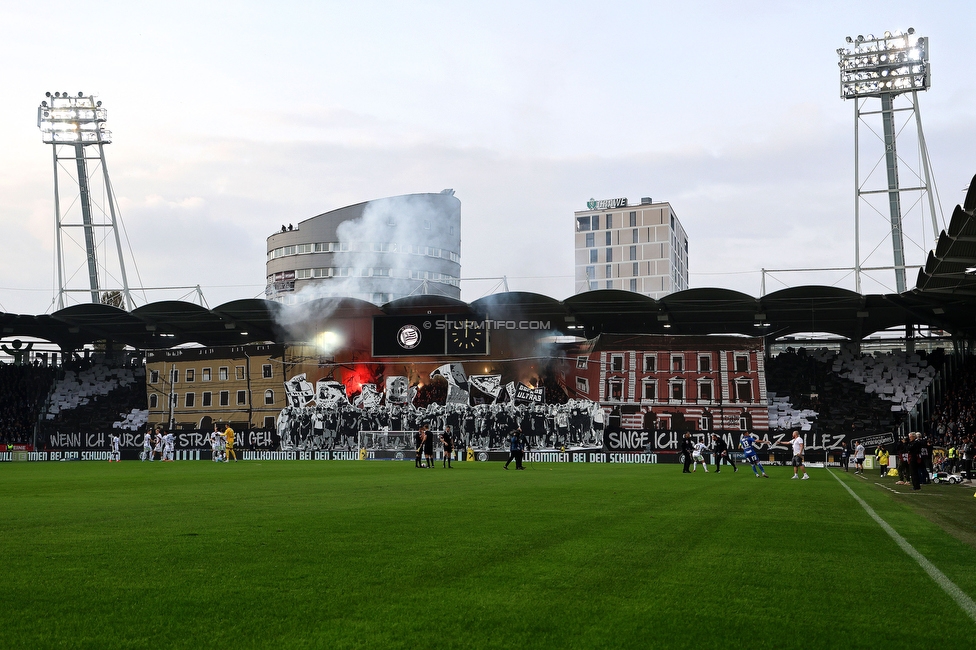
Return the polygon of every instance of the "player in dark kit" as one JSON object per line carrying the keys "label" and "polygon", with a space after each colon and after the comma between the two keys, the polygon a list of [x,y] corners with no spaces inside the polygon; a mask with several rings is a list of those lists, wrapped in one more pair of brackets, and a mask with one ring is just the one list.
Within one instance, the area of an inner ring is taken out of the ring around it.
{"label": "player in dark kit", "polygon": [[453,431],[451,425],[446,425],[445,429],[441,437],[443,448],[444,459],[443,466],[445,468],[452,468],[451,463],[451,459],[454,448]]}
{"label": "player in dark kit", "polygon": [[422,468],[422,456],[426,427],[421,427],[415,435],[415,442],[416,452],[415,467]]}
{"label": "player in dark kit", "polygon": [[514,460],[516,465],[516,469],[520,470],[524,469],[522,462],[522,458],[524,447],[524,442],[521,428],[517,428],[511,431],[510,440],[510,456],[503,468],[508,470],[508,465]]}
{"label": "player in dark kit", "polygon": [[427,468],[434,468],[434,437],[427,428],[425,425],[422,429],[424,433],[423,446],[424,454]]}
{"label": "player in dark kit", "polygon": [[712,434],[712,447],[715,460],[715,472],[719,474],[722,461],[724,461],[732,466],[734,472],[738,472],[733,456],[729,452],[727,443],[721,437],[716,434]]}
{"label": "player in dark kit", "polygon": [[693,442],[689,433],[685,433],[683,439],[682,439],[680,448],[683,462],[683,473],[691,473],[690,468],[692,461]]}

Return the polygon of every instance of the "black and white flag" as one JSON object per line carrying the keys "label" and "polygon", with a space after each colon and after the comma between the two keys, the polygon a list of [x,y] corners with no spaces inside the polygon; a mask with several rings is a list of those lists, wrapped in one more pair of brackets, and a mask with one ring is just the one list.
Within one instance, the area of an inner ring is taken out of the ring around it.
{"label": "black and white flag", "polygon": [[293,404],[299,403],[303,406],[307,404],[315,398],[315,389],[311,382],[307,381],[306,374],[302,373],[293,377],[284,383],[285,392],[289,402]]}
{"label": "black and white flag", "polygon": [[360,394],[355,400],[356,406],[361,406],[364,408],[372,408],[380,405],[383,395],[377,389],[376,385],[367,383],[362,385]]}
{"label": "black and white flag", "polygon": [[457,386],[463,390],[467,390],[467,385],[468,381],[463,368],[462,364],[455,364],[449,363],[441,366],[430,373],[431,380],[436,376],[441,376],[445,378],[449,385]]}
{"label": "black and white flag", "polygon": [[501,381],[501,375],[471,375],[468,379],[470,385],[480,391],[496,399],[498,398],[502,390]]}
{"label": "black and white flag", "polygon": [[316,396],[315,400],[317,406],[333,407],[341,403],[348,402],[344,383],[328,380],[319,380],[316,384]]}
{"label": "black and white flag", "polygon": [[385,385],[386,400],[388,404],[406,404],[409,400],[409,387],[408,378],[404,376],[387,376]]}

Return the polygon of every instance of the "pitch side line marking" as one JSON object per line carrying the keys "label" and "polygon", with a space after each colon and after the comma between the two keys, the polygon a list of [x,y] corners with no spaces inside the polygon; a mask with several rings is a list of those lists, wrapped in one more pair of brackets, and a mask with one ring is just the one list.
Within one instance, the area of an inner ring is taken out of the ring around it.
{"label": "pitch side line marking", "polygon": [[878,524],[882,527],[904,552],[914,559],[943,590],[954,599],[957,603],[970,618],[976,621],[976,603],[933,564],[919,552],[887,523],[860,497],[845,483],[832,472],[829,473],[838,481]]}

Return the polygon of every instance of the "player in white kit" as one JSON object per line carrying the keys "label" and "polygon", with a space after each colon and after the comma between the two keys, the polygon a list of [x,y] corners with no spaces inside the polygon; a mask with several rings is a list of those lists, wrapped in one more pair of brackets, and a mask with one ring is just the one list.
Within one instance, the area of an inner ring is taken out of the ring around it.
{"label": "player in white kit", "polygon": [[157,424],[155,431],[153,452],[151,460],[158,454],[161,462],[163,459],[163,439],[162,426]]}
{"label": "player in white kit", "polygon": [[212,453],[212,461],[216,462],[220,462],[220,451],[219,447],[220,439],[220,435],[216,429],[216,424],[214,430],[209,435],[209,441]]}
{"label": "player in white kit", "polygon": [[697,471],[697,464],[701,463],[705,472],[708,473],[707,464],[703,456],[703,453],[707,446],[703,442],[699,441],[695,443],[692,453],[692,456],[694,465],[693,472]]}
{"label": "player in white kit", "polygon": [[153,442],[152,437],[152,429],[150,426],[144,436],[143,449],[139,460],[152,462],[153,458],[152,457],[153,454],[152,449]]}
{"label": "player in white kit", "polygon": [[110,452],[109,462],[115,461],[119,463],[121,459],[120,454],[120,437],[116,434],[112,434],[110,437],[112,449],[111,454]]}

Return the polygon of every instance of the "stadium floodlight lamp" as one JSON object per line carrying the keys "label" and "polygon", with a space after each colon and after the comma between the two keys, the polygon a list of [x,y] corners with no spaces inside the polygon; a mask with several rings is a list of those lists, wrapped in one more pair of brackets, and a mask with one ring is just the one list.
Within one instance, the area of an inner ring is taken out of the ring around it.
{"label": "stadium floodlight lamp", "polygon": [[[909,28],[907,33],[885,31],[883,37],[875,38],[873,34],[858,35],[851,47],[838,49],[842,98],[877,97],[886,94],[894,95],[928,89],[931,83],[928,46],[928,38],[915,36],[914,28]],[[850,43],[852,39],[848,37],[846,42]]]}
{"label": "stadium floodlight lamp", "polygon": [[70,96],[66,93],[57,92],[53,94],[49,92],[45,94],[48,100],[42,101],[38,109],[38,127],[41,132],[43,142],[53,144],[106,144],[111,142],[111,132],[103,127],[107,118],[107,110],[101,107],[101,102],[95,100],[94,96],[85,96],[80,92],[75,96]]}

